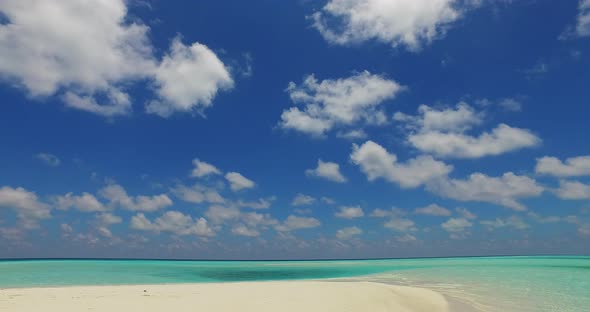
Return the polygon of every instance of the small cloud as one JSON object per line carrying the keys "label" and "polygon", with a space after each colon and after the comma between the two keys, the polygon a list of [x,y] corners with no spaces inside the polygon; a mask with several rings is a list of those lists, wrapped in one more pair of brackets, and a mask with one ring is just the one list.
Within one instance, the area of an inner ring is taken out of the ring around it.
{"label": "small cloud", "polygon": [[447,209],[436,204],[432,204],[427,206],[415,209],[415,213],[418,214],[426,215],[431,216],[449,216],[451,215],[451,211]]}
{"label": "small cloud", "polygon": [[523,72],[527,77],[529,79],[539,78],[545,75],[549,70],[549,65],[545,62],[541,60],[539,60],[536,64],[531,67],[527,69],[523,70]]}
{"label": "small cloud", "polygon": [[364,216],[364,212],[360,206],[343,206],[339,208],[339,211],[335,213],[335,216],[339,218],[351,219],[363,217]]}
{"label": "small cloud", "polygon": [[218,175],[222,173],[219,169],[214,166],[213,165],[203,161],[198,160],[200,159],[195,159],[194,158],[193,163],[195,167],[192,171],[191,176],[199,178],[204,177],[210,175]]}
{"label": "small cloud", "polygon": [[348,227],[337,230],[336,235],[337,238],[342,240],[349,239],[355,236],[361,235],[364,232],[359,228],[355,226],[354,226],[352,227]]}
{"label": "small cloud", "polygon": [[52,154],[46,153],[39,153],[35,155],[36,160],[37,159],[40,160],[46,164],[52,167],[56,167],[60,165],[61,163],[60,159],[56,156]]}
{"label": "small cloud", "polygon": [[230,183],[230,187],[232,191],[239,191],[245,189],[249,189],[254,188],[256,184],[251,180],[236,172],[230,172],[225,175],[226,180]]}
{"label": "small cloud", "polygon": [[291,205],[296,206],[300,206],[309,205],[313,204],[316,200],[314,197],[300,193],[294,197],[294,198],[291,203]]}
{"label": "small cloud", "polygon": [[319,159],[317,163],[317,167],[314,169],[309,169],[305,171],[305,175],[309,176],[322,178],[327,180],[339,183],[344,183],[348,180],[341,174],[339,164],[332,162],[325,162]]}

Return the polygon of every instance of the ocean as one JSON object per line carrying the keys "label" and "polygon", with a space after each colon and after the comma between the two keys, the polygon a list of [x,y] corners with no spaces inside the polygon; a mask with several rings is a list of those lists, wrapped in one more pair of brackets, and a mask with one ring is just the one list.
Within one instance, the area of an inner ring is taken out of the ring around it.
{"label": "ocean", "polygon": [[232,282],[276,280],[333,279],[360,280],[428,288],[442,293],[455,301],[475,307],[479,311],[590,311],[590,257],[556,256],[486,257],[356,260],[315,261],[187,261],[165,260],[0,260],[0,288],[40,287],[63,286],[193,283]]}

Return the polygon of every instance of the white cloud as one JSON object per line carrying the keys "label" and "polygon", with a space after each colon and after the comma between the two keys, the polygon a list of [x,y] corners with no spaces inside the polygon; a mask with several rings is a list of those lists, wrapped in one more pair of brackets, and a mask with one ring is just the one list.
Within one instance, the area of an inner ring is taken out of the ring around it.
{"label": "white cloud", "polygon": [[446,178],[434,180],[427,184],[427,190],[440,196],[461,201],[473,201],[486,202],[501,205],[519,211],[526,210],[526,207],[518,201],[519,199],[539,196],[544,190],[542,186],[538,185],[536,181],[526,176],[519,176],[509,171],[500,177],[490,177],[481,173],[475,173],[470,175],[468,179],[464,180],[452,179]]}
{"label": "white cloud", "polygon": [[416,50],[437,38],[443,36],[447,27],[462,16],[457,6],[458,1],[452,0],[391,0],[387,1],[379,0],[330,0],[321,10],[313,14],[314,26],[326,40],[332,43],[342,45],[358,43],[370,40],[375,40],[388,44],[393,47],[404,46],[411,50]]}
{"label": "white cloud", "polygon": [[343,240],[349,239],[355,236],[361,235],[364,232],[359,228],[355,226],[354,226],[352,227],[348,227],[337,230],[336,235],[337,238]]}
{"label": "white cloud", "polygon": [[417,215],[418,214],[433,216],[449,216],[451,215],[451,211],[447,209],[436,204],[432,204],[427,206],[415,209],[414,211]]}
{"label": "white cloud", "polygon": [[537,163],[535,169],[536,173],[550,175],[560,177],[586,176],[590,175],[590,156],[583,156],[568,158],[563,162],[557,158],[545,156],[537,159]]}
{"label": "white cloud", "polygon": [[397,162],[397,156],[389,153],[383,147],[372,141],[366,141],[362,146],[353,145],[353,151],[350,157],[353,163],[360,166],[362,172],[366,174],[369,181],[382,178],[389,182],[396,183],[403,188],[415,188],[429,181],[446,175],[452,171],[453,167],[442,162],[436,160],[429,156],[420,156],[409,160],[405,163],[401,163]]}
{"label": "white cloud", "polygon": [[450,108],[441,110],[433,109],[425,105],[419,107],[419,116],[409,116],[402,113],[396,113],[394,119],[404,123],[410,132],[407,139],[410,144],[420,151],[448,158],[479,158],[487,156],[499,155],[508,152],[524,148],[537,146],[541,143],[540,139],[528,130],[512,127],[505,124],[500,124],[490,132],[484,132],[477,136],[470,135],[465,132],[482,122],[482,115],[476,113],[471,107],[464,103],[459,103],[455,109]]}
{"label": "white cloud", "polygon": [[579,11],[576,28],[576,32],[578,36],[590,36],[590,0],[580,0],[579,5]]}
{"label": "white cloud", "polygon": [[104,213],[96,216],[96,221],[97,225],[96,230],[101,236],[108,238],[112,238],[114,236],[113,235],[109,227],[112,225],[122,223],[122,218],[118,216],[114,215],[110,213]]}
{"label": "white cloud", "polygon": [[240,216],[240,210],[236,207],[227,207],[216,205],[208,208],[209,209],[205,212],[205,216],[212,222],[216,224],[221,224],[228,220],[237,220]]}
{"label": "white cloud", "polygon": [[523,105],[520,99],[508,97],[493,101],[489,99],[485,98],[476,100],[475,103],[480,106],[484,107],[488,107],[494,105],[496,105],[506,111],[517,112],[522,111],[522,107]]}
{"label": "white cloud", "polygon": [[572,200],[579,200],[590,199],[590,185],[585,184],[577,181],[560,181],[560,186],[555,192],[559,198],[563,199]]}
{"label": "white cloud", "polygon": [[462,232],[469,228],[473,225],[471,222],[464,218],[450,218],[445,222],[441,224],[441,226],[445,231],[453,233],[457,233]]}
{"label": "white cloud", "polygon": [[316,169],[309,169],[304,172],[308,176],[317,177],[339,183],[343,183],[347,181],[346,177],[344,177],[340,171],[340,165],[336,163],[332,162],[325,162],[320,159],[319,158]]}
{"label": "white cloud", "polygon": [[75,195],[71,192],[61,196],[57,196],[55,199],[55,204],[58,209],[66,210],[67,209],[74,208],[80,211],[85,212],[99,212],[108,210],[108,208],[104,205],[93,195],[85,192],[80,195]]}
{"label": "white cloud", "polygon": [[240,173],[234,172],[230,172],[225,175],[226,180],[230,183],[230,187],[232,191],[240,191],[240,190],[253,188],[255,187],[255,183],[242,175]]}
{"label": "white cloud", "polygon": [[540,144],[541,140],[529,131],[524,129],[514,128],[504,124],[501,124],[489,133],[485,132],[477,137],[459,133],[430,132],[411,134],[408,139],[413,146],[423,152],[432,153],[440,157],[459,158],[481,158],[481,157],[498,155],[523,148],[536,146]]}
{"label": "white cloud", "polygon": [[243,225],[237,225],[232,228],[232,233],[236,235],[250,237],[257,237],[261,234],[258,230],[249,228]]}
{"label": "white cloud", "polygon": [[512,98],[502,98],[498,103],[499,106],[508,111],[518,112],[522,110],[522,103],[518,99]]}
{"label": "white cloud", "polygon": [[169,232],[174,234],[183,236],[186,235],[211,236],[216,235],[210,227],[206,219],[202,218],[194,219],[190,216],[177,211],[167,211],[161,216],[157,218],[152,222],[142,213],[139,213],[131,218],[130,227],[137,230],[159,232]]}
{"label": "white cloud", "polygon": [[352,129],[354,130],[340,131],[336,134],[337,137],[352,140],[358,140],[365,139],[369,136],[368,135],[363,129]]}
{"label": "white cloud", "polygon": [[212,101],[220,90],[226,90],[232,88],[234,83],[228,70],[215,53],[203,44],[197,43],[187,46],[182,43],[181,39],[177,37],[172,42],[169,54],[165,55],[154,74],[156,89],[159,99],[150,102],[146,107],[147,112],[166,117],[175,112],[186,112],[195,111],[200,112],[212,105]]}
{"label": "white cloud", "polygon": [[417,239],[414,235],[408,234],[406,233],[405,235],[401,236],[397,236],[396,239],[398,242],[405,243],[413,242],[417,240]]}
{"label": "white cloud", "polygon": [[47,153],[39,153],[35,155],[36,158],[42,161],[48,165],[52,167],[56,167],[60,165],[61,161],[60,160],[57,156]]}
{"label": "white cloud", "polygon": [[115,205],[128,210],[137,211],[152,212],[172,205],[173,203],[171,199],[166,194],[162,194],[150,196],[141,195],[137,196],[129,196],[124,188],[117,184],[111,184],[100,190],[99,194],[103,197],[108,200],[110,205]]}
{"label": "white cloud", "polygon": [[507,228],[512,228],[520,230],[526,229],[530,227],[529,225],[524,222],[517,216],[513,216],[505,219],[497,218],[493,220],[480,221],[481,224],[486,226],[490,229]]}
{"label": "white cloud", "polygon": [[221,171],[213,165],[203,161],[201,161],[198,159],[194,159],[192,164],[196,167],[192,170],[191,176],[199,178],[204,177],[210,175],[217,175],[221,174]]}
{"label": "white cloud", "polygon": [[389,210],[386,210],[378,208],[373,210],[370,215],[372,217],[382,218],[389,217],[399,217],[407,215],[407,213],[401,209],[397,208],[394,207]]}
{"label": "white cloud", "polygon": [[70,225],[66,223],[62,223],[61,225],[60,223],[60,230],[63,236],[69,236],[74,230]]}
{"label": "white cloud", "polygon": [[409,219],[401,218],[394,218],[384,224],[384,227],[398,232],[402,232],[415,231],[417,230],[415,224],[415,222]]}
{"label": "white cloud", "polygon": [[462,132],[482,123],[483,121],[483,115],[475,111],[472,107],[465,103],[458,103],[455,109],[451,108],[443,109],[438,110],[426,105],[420,105],[418,109],[418,116],[413,116],[398,112],[394,114],[394,120],[401,122],[409,129],[419,132],[444,131],[457,132]]}
{"label": "white cloud", "polygon": [[299,193],[294,197],[294,198],[291,203],[291,205],[296,206],[310,205],[314,203],[317,200],[313,197],[305,194]]}
{"label": "white cloud", "polygon": [[7,186],[0,187],[0,208],[6,208],[14,210],[19,221],[24,228],[33,228],[38,227],[39,221],[51,218],[50,210],[50,206],[40,201],[35,193],[27,190],[21,187],[14,188]]}
{"label": "white cloud", "polygon": [[273,201],[276,200],[276,197],[270,197],[266,198],[261,198],[256,201],[246,201],[240,200],[236,203],[239,207],[243,207],[255,209],[267,209],[271,207]]}
{"label": "white cloud", "polygon": [[272,218],[270,214],[264,214],[253,212],[243,213],[240,216],[240,221],[250,227],[258,228],[259,227],[265,229],[269,226],[276,225],[279,223],[276,219]]}
{"label": "white cloud", "polygon": [[0,10],[8,22],[0,25],[0,75],[26,90],[32,97],[43,97],[61,95],[67,106],[108,117],[129,114],[132,110],[132,101],[124,89],[139,81],[154,81],[160,105],[154,112],[164,115],[173,111],[186,111],[196,107],[199,111],[209,106],[218,90],[229,88],[233,83],[226,68],[212,51],[198,42],[186,47],[177,38],[173,42],[170,51],[160,63],[154,56],[153,47],[148,37],[149,27],[127,15],[128,9],[125,0],[100,1],[54,0],[5,0],[0,3]]}
{"label": "white cloud", "polygon": [[341,206],[337,212],[335,214],[336,217],[341,218],[350,219],[359,218],[364,216],[364,212],[360,206]]}
{"label": "white cloud", "polygon": [[197,184],[193,186],[187,186],[180,184],[170,190],[174,195],[184,201],[192,203],[224,203],[225,199],[219,194],[217,190],[210,188]]}
{"label": "white cloud", "polygon": [[327,197],[324,196],[320,198],[321,201],[326,204],[332,205],[336,203],[336,201],[334,199]]}
{"label": "white cloud", "polygon": [[466,219],[471,220],[477,219],[477,215],[476,215],[470,211],[464,208],[456,208],[455,210],[461,217]]}
{"label": "white cloud", "polygon": [[319,81],[312,75],[308,76],[300,87],[292,81],[287,90],[293,103],[305,105],[302,111],[299,107],[293,107],[283,111],[279,125],[283,128],[299,131],[314,136],[323,136],[334,128],[352,126],[362,124],[384,124],[387,119],[384,112],[380,107],[386,100],[393,99],[398,92],[405,89],[396,82],[366,71],[346,78]]}
{"label": "white cloud", "polygon": [[320,221],[312,217],[303,217],[291,215],[290,214],[284,222],[280,224],[275,226],[275,229],[280,232],[286,232],[301,229],[306,229],[318,227],[322,224]]}

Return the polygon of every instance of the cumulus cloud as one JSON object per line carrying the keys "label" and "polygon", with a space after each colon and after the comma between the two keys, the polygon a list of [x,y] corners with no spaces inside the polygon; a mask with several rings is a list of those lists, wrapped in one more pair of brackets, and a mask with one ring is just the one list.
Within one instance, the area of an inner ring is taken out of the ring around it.
{"label": "cumulus cloud", "polygon": [[204,177],[210,175],[217,175],[221,174],[221,171],[211,164],[207,163],[208,162],[201,161],[198,159],[194,159],[193,162],[194,168],[191,173],[191,176],[199,178]]}
{"label": "cumulus cloud", "polygon": [[147,80],[154,83],[157,100],[150,102],[148,111],[162,115],[167,115],[175,111],[202,110],[211,105],[211,101],[219,90],[230,88],[234,84],[227,69],[212,51],[202,44],[196,43],[186,46],[178,38],[173,41],[170,49],[161,62],[155,58],[152,45],[148,37],[149,27],[137,20],[129,18],[127,4],[124,0],[103,1],[51,0],[8,0],[0,2],[0,13],[6,17],[6,22],[0,25],[0,76],[23,88],[33,97],[43,97],[59,95],[69,107],[108,117],[130,114],[132,101],[125,89],[135,82]]}
{"label": "cumulus cloud", "polygon": [[482,122],[482,116],[476,113],[471,107],[464,103],[460,103],[455,109],[450,109],[437,110],[425,105],[419,106],[419,116],[410,116],[399,112],[395,114],[394,119],[403,123],[409,131],[407,141],[414,147],[423,152],[433,154],[440,157],[453,158],[477,158],[498,155],[524,148],[538,146],[542,140],[528,130],[512,127],[502,123],[489,132],[483,132],[478,137],[465,133]]}
{"label": "cumulus cloud", "polygon": [[169,232],[181,236],[189,235],[206,236],[214,236],[215,234],[213,230],[209,225],[205,218],[194,219],[190,216],[177,211],[167,211],[161,216],[155,219],[153,222],[146,217],[142,212],[132,217],[130,224],[131,229],[156,232]]}
{"label": "cumulus cloud", "polygon": [[300,87],[291,81],[287,90],[293,103],[303,105],[303,110],[296,106],[283,111],[279,125],[284,129],[294,130],[314,136],[323,136],[332,129],[347,127],[364,124],[383,124],[388,120],[380,106],[387,100],[393,99],[404,88],[394,81],[365,71],[346,78],[336,79],[317,80],[314,75],[308,76]]}
{"label": "cumulus cloud", "polygon": [[172,205],[173,203],[171,199],[166,194],[162,194],[150,196],[141,195],[137,196],[129,196],[126,191],[121,185],[115,184],[111,184],[100,190],[99,194],[104,198],[108,200],[110,205],[133,211],[137,211],[152,212]]}
{"label": "cumulus cloud", "polygon": [[304,229],[315,228],[321,225],[320,221],[312,217],[304,217],[291,215],[283,222],[275,226],[275,229],[280,232],[287,232],[295,230]]}
{"label": "cumulus cloud", "polygon": [[239,218],[240,212],[239,208],[231,206],[229,207],[216,205],[209,207],[207,211],[205,212],[205,216],[212,222],[216,224],[220,224],[225,222],[228,220],[234,220]]}
{"label": "cumulus cloud", "polygon": [[316,177],[322,178],[327,180],[339,183],[343,183],[347,181],[346,177],[344,177],[340,171],[340,165],[336,163],[332,162],[325,162],[320,159],[319,158],[316,169],[309,169],[305,171],[307,176]]}
{"label": "cumulus cloud", "polygon": [[403,232],[416,231],[417,229],[414,221],[409,219],[403,218],[394,218],[384,224],[384,227],[398,232]]}
{"label": "cumulus cloud", "polygon": [[213,203],[217,204],[225,202],[225,199],[221,196],[217,190],[197,184],[190,186],[180,184],[171,189],[171,192],[177,197],[186,202],[199,204],[202,203]]}
{"label": "cumulus cloud", "polygon": [[93,195],[86,192],[82,193],[82,195],[75,195],[71,192],[61,196],[55,197],[55,204],[58,209],[65,210],[72,208],[76,209],[83,212],[97,212],[106,211],[109,209],[104,205]]}
{"label": "cumulus cloud", "polygon": [[560,181],[560,186],[555,192],[558,197],[562,199],[571,200],[581,200],[590,199],[590,185],[585,184],[577,181]]}
{"label": "cumulus cloud", "polygon": [[367,177],[369,181],[372,181],[381,178],[389,182],[395,183],[404,188],[415,188],[433,179],[445,176],[452,171],[453,167],[442,162],[434,159],[430,156],[419,156],[409,160],[405,163],[401,163],[397,161],[397,156],[388,152],[385,148],[372,141],[367,141],[359,147],[357,144],[353,145],[353,151],[350,157],[353,163],[359,166],[361,170]]}
{"label": "cumulus cloud", "polygon": [[393,47],[404,46],[411,50],[416,50],[423,46],[444,35],[446,29],[454,22],[461,17],[461,11],[457,8],[459,0],[393,0],[389,1],[375,0],[330,0],[321,10],[313,14],[314,26],[328,42],[342,45],[358,43],[370,40],[375,40],[388,44]]}
{"label": "cumulus cloud", "polygon": [[536,181],[528,177],[515,175],[514,173],[509,172],[499,177],[491,177],[481,173],[474,173],[464,180],[444,178],[431,181],[427,185],[427,190],[440,196],[461,201],[473,201],[486,202],[496,204],[519,211],[526,210],[526,207],[518,201],[519,199],[535,197],[539,196],[544,190]]}
{"label": "cumulus cloud", "polygon": [[445,231],[453,233],[457,233],[462,232],[469,228],[473,225],[471,222],[464,218],[450,218],[445,222],[441,224],[441,226]]}
{"label": "cumulus cloud", "polygon": [[52,167],[56,167],[60,165],[61,162],[59,158],[56,156],[52,154],[46,153],[39,153],[34,156],[39,160]]}
{"label": "cumulus cloud", "polygon": [[352,227],[348,227],[337,230],[336,235],[337,238],[343,240],[349,239],[355,236],[361,235],[364,232],[359,228],[355,226],[354,226]]}
{"label": "cumulus cloud", "polygon": [[335,214],[336,217],[341,218],[350,219],[359,218],[364,216],[364,212],[360,206],[341,206],[337,212]]}
{"label": "cumulus cloud", "polygon": [[250,189],[255,187],[255,183],[251,180],[250,180],[239,173],[235,172],[230,172],[225,175],[226,180],[230,183],[230,187],[232,191],[238,191],[246,189]]}
{"label": "cumulus cloud", "polygon": [[432,204],[427,206],[415,209],[414,211],[417,215],[418,214],[433,216],[449,216],[451,215],[451,211],[447,209],[436,204]]}
{"label": "cumulus cloud", "polygon": [[299,193],[294,197],[294,198],[291,203],[291,205],[296,206],[310,205],[314,203],[315,203],[316,199],[313,197],[305,194]]}
{"label": "cumulus cloud", "polygon": [[98,233],[99,234],[104,237],[108,238],[112,238],[114,236],[113,235],[109,227],[112,225],[122,223],[122,218],[118,216],[114,215],[110,213],[103,213],[96,216],[96,229]]}
{"label": "cumulus cloud", "polygon": [[21,187],[14,188],[7,186],[0,187],[0,208],[5,208],[12,209],[15,213],[21,225],[25,228],[36,228],[41,220],[49,219],[51,217],[49,205],[39,200],[36,194]]}
{"label": "cumulus cloud", "polygon": [[154,77],[156,89],[159,99],[151,101],[146,107],[147,112],[167,117],[176,112],[189,112],[194,110],[200,112],[212,105],[212,101],[220,90],[226,90],[233,87],[233,80],[228,70],[215,53],[203,44],[197,43],[187,46],[182,43],[180,38],[175,38],[171,44],[170,51],[155,70]]}
{"label": "cumulus cloud", "polygon": [[563,162],[555,157],[546,156],[538,159],[536,164],[535,173],[563,177],[586,176],[590,175],[590,156],[583,156],[568,158]]}
{"label": "cumulus cloud", "polygon": [[480,221],[481,224],[484,225],[490,229],[507,228],[511,228],[521,230],[531,227],[523,221],[517,216],[513,216],[505,219],[499,218],[494,219],[496,220],[490,220]]}

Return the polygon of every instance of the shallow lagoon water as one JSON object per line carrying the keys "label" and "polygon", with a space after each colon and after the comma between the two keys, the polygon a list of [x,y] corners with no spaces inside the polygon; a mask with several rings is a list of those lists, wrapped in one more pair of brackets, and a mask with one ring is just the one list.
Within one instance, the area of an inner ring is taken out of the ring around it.
{"label": "shallow lagoon water", "polygon": [[472,257],[466,258],[443,258],[317,261],[187,261],[133,260],[14,260],[0,261],[0,288],[91,285],[154,284],[224,282],[345,278],[430,288],[453,298],[477,307],[483,311],[588,311],[590,307],[590,257]]}

